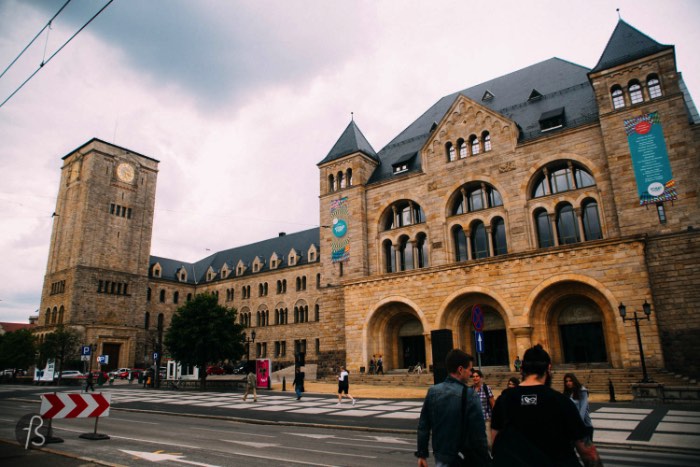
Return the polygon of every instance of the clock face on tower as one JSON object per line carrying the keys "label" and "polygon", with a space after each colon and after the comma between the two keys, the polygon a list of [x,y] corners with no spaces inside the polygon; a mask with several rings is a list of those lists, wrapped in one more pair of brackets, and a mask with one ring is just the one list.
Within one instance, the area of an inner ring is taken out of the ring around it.
{"label": "clock face on tower", "polygon": [[133,181],[135,176],[135,172],[134,168],[131,164],[123,162],[117,166],[116,172],[118,179],[124,182],[129,183]]}

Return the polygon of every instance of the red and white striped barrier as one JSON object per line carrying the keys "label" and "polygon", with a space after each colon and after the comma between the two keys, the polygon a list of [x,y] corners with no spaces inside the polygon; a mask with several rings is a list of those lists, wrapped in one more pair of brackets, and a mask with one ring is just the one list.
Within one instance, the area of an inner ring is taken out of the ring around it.
{"label": "red and white striped barrier", "polygon": [[41,395],[41,405],[40,414],[42,418],[47,419],[77,418],[100,417],[104,417],[109,416],[109,411],[111,399],[111,393],[52,393]]}

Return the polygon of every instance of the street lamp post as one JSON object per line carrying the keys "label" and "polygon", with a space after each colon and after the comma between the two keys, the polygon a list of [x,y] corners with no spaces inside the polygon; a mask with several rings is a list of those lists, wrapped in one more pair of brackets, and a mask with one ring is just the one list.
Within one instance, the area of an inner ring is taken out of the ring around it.
{"label": "street lamp post", "polygon": [[246,348],[247,360],[248,362],[250,360],[249,356],[250,352],[250,344],[255,342],[256,335],[255,330],[251,331],[251,335],[249,339],[244,331],[243,335],[244,339],[244,343],[246,344]]}
{"label": "street lamp post", "polygon": [[635,310],[633,318],[626,318],[626,306],[621,302],[618,308],[620,316],[621,316],[624,323],[627,319],[634,320],[639,350],[643,376],[641,383],[647,383],[654,382],[648,377],[645,360],[639,325],[639,321],[645,319],[650,321],[651,307],[646,300],[642,306],[645,317],[637,317],[637,313]]}

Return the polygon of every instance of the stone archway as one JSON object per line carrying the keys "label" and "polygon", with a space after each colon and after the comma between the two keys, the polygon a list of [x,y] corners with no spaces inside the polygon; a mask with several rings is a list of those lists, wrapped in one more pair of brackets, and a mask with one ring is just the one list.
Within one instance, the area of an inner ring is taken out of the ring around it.
{"label": "stone archway", "polygon": [[382,356],[384,371],[400,368],[407,368],[419,361],[424,364],[426,363],[426,352],[425,331],[419,315],[410,305],[396,301],[391,301],[383,304],[374,312],[368,323],[367,330],[367,353],[368,359],[374,356]]}

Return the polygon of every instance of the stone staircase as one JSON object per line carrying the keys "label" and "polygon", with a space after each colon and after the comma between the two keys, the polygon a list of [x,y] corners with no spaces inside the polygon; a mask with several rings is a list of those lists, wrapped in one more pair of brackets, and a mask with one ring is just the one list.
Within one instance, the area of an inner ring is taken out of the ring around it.
{"label": "stone staircase", "polygon": [[[612,381],[616,395],[632,395],[631,385],[642,380],[642,369],[587,368],[571,366],[560,366],[553,373],[553,388],[562,391],[564,374],[569,372],[574,373],[581,383],[586,386],[591,394],[609,394],[609,381]],[[363,384],[389,386],[400,386],[427,387],[433,384],[433,374],[426,372],[419,374],[410,374],[405,370],[392,370],[383,375],[374,375],[351,373],[351,384]],[[498,394],[507,387],[508,378],[519,375],[505,367],[482,367],[486,383]],[[700,387],[698,381],[657,368],[650,368],[647,373],[651,379],[666,386],[683,386]],[[323,379],[331,384],[336,381],[334,375]]]}

